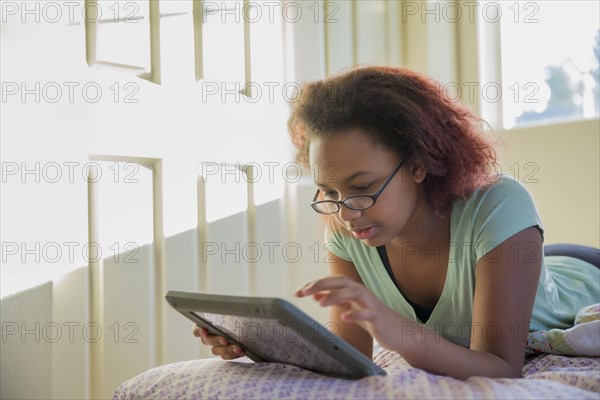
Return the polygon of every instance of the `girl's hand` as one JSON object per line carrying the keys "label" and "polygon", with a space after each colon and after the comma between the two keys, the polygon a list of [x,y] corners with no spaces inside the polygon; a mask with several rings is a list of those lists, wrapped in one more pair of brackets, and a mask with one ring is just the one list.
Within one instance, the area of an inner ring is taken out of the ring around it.
{"label": "girl's hand", "polygon": [[237,344],[228,344],[227,340],[225,337],[214,335],[209,335],[206,329],[194,324],[193,327],[193,335],[200,338],[203,344],[210,346],[212,346],[212,354],[219,356],[225,360],[230,360],[241,357],[245,355],[244,351]]}
{"label": "girl's hand", "polygon": [[[363,284],[356,282],[345,276],[331,276],[308,283],[294,294],[298,297],[302,297],[312,295],[314,299],[318,301],[321,306],[339,305],[345,310],[341,315],[341,319],[346,322],[354,322],[370,333],[372,337],[376,339],[379,344],[388,349],[397,351],[401,348],[405,334],[404,330],[410,325],[417,325],[416,323],[402,316],[390,308],[370,292]],[[410,332],[415,332],[415,326],[411,326]]]}

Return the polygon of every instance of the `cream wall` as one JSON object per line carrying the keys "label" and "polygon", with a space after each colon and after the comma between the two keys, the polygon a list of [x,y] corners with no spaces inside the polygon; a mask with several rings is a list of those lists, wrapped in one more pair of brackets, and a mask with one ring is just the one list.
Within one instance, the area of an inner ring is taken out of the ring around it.
{"label": "cream wall", "polygon": [[51,325],[52,319],[52,304],[53,296],[51,283],[45,283],[9,297],[5,297],[0,300],[0,320],[2,328],[2,338],[0,345],[1,362],[0,367],[0,399],[42,399],[50,397],[53,389],[52,368],[53,345],[46,337],[55,337],[56,333]]}
{"label": "cream wall", "polygon": [[499,132],[499,136],[505,140],[505,147],[499,149],[499,157],[503,172],[519,178],[530,190],[536,202],[540,215],[545,226],[545,243],[569,242],[583,244],[600,248],[600,121],[596,119],[592,120],[515,129]]}

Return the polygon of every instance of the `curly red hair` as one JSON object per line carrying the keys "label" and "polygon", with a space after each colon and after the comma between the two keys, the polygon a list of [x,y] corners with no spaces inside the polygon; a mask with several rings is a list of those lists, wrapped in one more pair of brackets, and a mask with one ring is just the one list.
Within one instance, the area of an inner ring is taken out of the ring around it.
{"label": "curly red hair", "polygon": [[361,67],[319,81],[311,82],[304,85],[294,105],[288,124],[289,132],[293,143],[298,151],[296,161],[308,167],[308,150],[311,138],[332,136],[346,129],[359,128],[377,142],[397,153],[399,157],[407,152],[411,155],[412,161],[421,163],[428,171],[424,181],[427,197],[434,210],[438,212],[457,199],[464,199],[474,191],[495,182],[496,176],[490,172],[490,167],[496,167],[496,155],[491,137],[485,134],[484,123],[460,104],[450,99],[439,83],[411,70],[395,67]]}

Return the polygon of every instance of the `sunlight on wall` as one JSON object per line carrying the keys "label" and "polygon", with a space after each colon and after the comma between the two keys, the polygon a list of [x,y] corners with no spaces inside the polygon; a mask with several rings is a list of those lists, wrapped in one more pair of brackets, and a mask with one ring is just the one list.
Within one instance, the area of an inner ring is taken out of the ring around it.
{"label": "sunlight on wall", "polygon": [[[2,218],[3,255],[2,266],[2,296],[87,264],[87,173],[90,168],[88,154],[155,157],[163,160],[164,186],[164,234],[168,236],[194,228],[197,222],[196,182],[203,163],[258,164],[262,169],[262,176],[256,183],[256,203],[262,203],[281,197],[283,190],[283,168],[290,160],[286,122],[290,101],[284,80],[281,14],[274,13],[272,18],[261,18],[251,25],[253,98],[244,97],[238,92],[244,82],[219,73],[197,82],[194,77],[193,32],[190,1],[163,2],[161,26],[162,85],[157,85],[120,70],[87,66],[85,62],[85,36],[81,1],[74,5],[73,21],[65,9],[61,21],[52,21],[32,15],[7,17],[1,26],[3,105],[1,151],[3,163]],[[141,246],[151,242],[151,200],[146,172],[143,168],[131,176],[139,180],[126,185],[122,182],[131,170],[105,164],[106,170],[99,182],[102,186],[102,254],[112,254],[113,249],[131,243]],[[147,65],[147,24],[138,19],[126,27],[124,21],[99,24],[98,57],[116,62]],[[211,178],[208,191],[212,219],[232,214],[246,206],[246,199],[226,191],[238,184],[235,178],[218,171]],[[240,47],[219,48],[220,44],[239,34],[239,30],[213,31],[207,27],[204,37],[208,58],[219,57],[212,70],[220,73],[219,65],[239,64]],[[109,20],[117,10],[122,17],[130,14],[123,3],[102,11]],[[222,17],[217,13],[206,16],[208,26]],[[223,16],[233,25],[237,17],[233,12]],[[115,183],[115,167],[121,174]],[[121,40],[134,31],[131,40]],[[144,16],[144,8],[140,6],[139,15]]]}

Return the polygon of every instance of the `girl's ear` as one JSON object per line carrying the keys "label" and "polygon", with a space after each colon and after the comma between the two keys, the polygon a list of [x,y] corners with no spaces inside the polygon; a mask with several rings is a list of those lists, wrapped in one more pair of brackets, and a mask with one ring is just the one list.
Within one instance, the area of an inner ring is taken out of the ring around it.
{"label": "girl's ear", "polygon": [[416,157],[414,157],[407,161],[407,168],[406,168],[408,176],[416,183],[419,184],[424,180],[427,174],[427,169],[424,164],[422,160]]}

